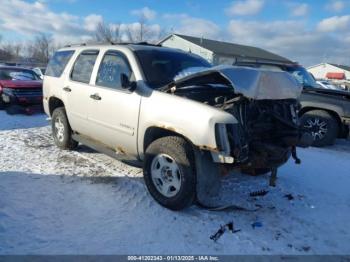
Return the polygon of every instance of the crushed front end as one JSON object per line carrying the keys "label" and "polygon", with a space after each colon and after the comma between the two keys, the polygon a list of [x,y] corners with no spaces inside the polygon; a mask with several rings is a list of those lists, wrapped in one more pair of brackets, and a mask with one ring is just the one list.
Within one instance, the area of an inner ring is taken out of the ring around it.
{"label": "crushed front end", "polygon": [[220,66],[190,74],[176,81],[172,92],[178,95],[207,104],[233,115],[238,123],[226,124],[217,123],[215,129],[216,143],[220,153],[212,153],[215,162],[225,163],[227,166],[244,170],[275,170],[284,163],[292,156],[299,162],[296,153],[296,145],[307,146],[311,143],[311,139],[299,129],[298,112],[300,106],[298,101],[302,88],[292,76],[282,71],[272,71],[250,68],[227,66]]}
{"label": "crushed front end", "polygon": [[[220,106],[223,110],[234,115],[238,122],[237,124],[226,125],[226,129],[230,150],[230,155],[234,158],[233,166],[248,170],[251,169],[271,169],[279,167],[286,162],[302,139],[303,135],[299,129],[297,111],[299,107],[298,101],[294,99],[270,100],[251,100],[240,96]],[[218,137],[217,142],[222,149],[224,146]],[[220,130],[216,136],[220,136]]]}

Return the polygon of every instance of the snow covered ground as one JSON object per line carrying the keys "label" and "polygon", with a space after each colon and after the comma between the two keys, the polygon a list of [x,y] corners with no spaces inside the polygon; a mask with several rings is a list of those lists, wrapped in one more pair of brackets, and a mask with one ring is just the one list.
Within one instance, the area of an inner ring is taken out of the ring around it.
{"label": "snow covered ground", "polygon": [[[299,167],[291,161],[280,170],[276,188],[268,188],[267,176],[251,177],[235,173],[224,180],[223,199],[237,205],[251,208],[262,207],[256,212],[233,210],[217,212],[210,211],[194,206],[183,212],[172,212],[160,206],[150,197],[143,183],[141,170],[127,165],[81,146],[77,151],[70,152],[57,149],[53,144],[50,134],[50,129],[44,115],[30,116],[9,116],[0,110],[0,254],[204,254],[350,254],[350,232],[349,228],[350,214],[350,141],[339,140],[335,146],[322,149],[315,148],[299,149],[299,155],[303,162]],[[216,243],[209,238],[220,226],[232,221],[239,232],[233,234],[227,231]],[[266,188],[270,192],[262,197],[250,197],[248,193]],[[252,222],[261,222],[261,227],[252,227]]]}

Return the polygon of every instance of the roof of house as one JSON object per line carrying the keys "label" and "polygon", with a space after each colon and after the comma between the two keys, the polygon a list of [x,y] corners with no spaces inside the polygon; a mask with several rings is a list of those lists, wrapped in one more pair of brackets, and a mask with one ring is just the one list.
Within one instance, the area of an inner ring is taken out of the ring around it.
{"label": "roof of house", "polygon": [[350,71],[350,66],[341,65],[337,64],[335,64],[329,63],[334,66],[342,69],[348,71]]}
{"label": "roof of house", "polygon": [[[246,57],[249,58],[269,60],[286,63],[293,63],[292,61],[286,58],[270,52],[260,48],[232,43],[213,40],[178,34],[173,34],[186,40],[211,51],[216,54],[228,56]],[[160,44],[167,40],[174,35],[170,35],[162,40]]]}

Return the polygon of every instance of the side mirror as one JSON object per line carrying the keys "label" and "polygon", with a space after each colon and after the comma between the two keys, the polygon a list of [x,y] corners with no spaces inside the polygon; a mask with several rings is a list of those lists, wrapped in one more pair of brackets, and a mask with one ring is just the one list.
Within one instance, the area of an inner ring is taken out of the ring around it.
{"label": "side mirror", "polygon": [[136,82],[132,81],[131,82],[129,78],[126,74],[122,73],[120,77],[121,85],[122,88],[128,90],[133,91],[136,87]]}

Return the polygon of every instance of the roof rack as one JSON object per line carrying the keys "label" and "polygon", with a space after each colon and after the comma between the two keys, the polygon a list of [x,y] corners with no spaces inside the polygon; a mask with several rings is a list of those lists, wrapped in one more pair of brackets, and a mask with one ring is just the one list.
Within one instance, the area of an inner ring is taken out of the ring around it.
{"label": "roof rack", "polygon": [[78,43],[76,44],[69,44],[64,46],[64,47],[68,47],[81,46],[85,46],[88,44],[84,43]]}
{"label": "roof rack", "polygon": [[104,45],[108,44],[113,45],[137,45],[154,46],[162,46],[158,44],[154,44],[146,42],[134,42],[136,43],[130,42],[114,42],[110,41],[112,42],[103,42],[91,43],[84,43],[70,44],[63,46],[66,47],[84,46],[93,45]]}

